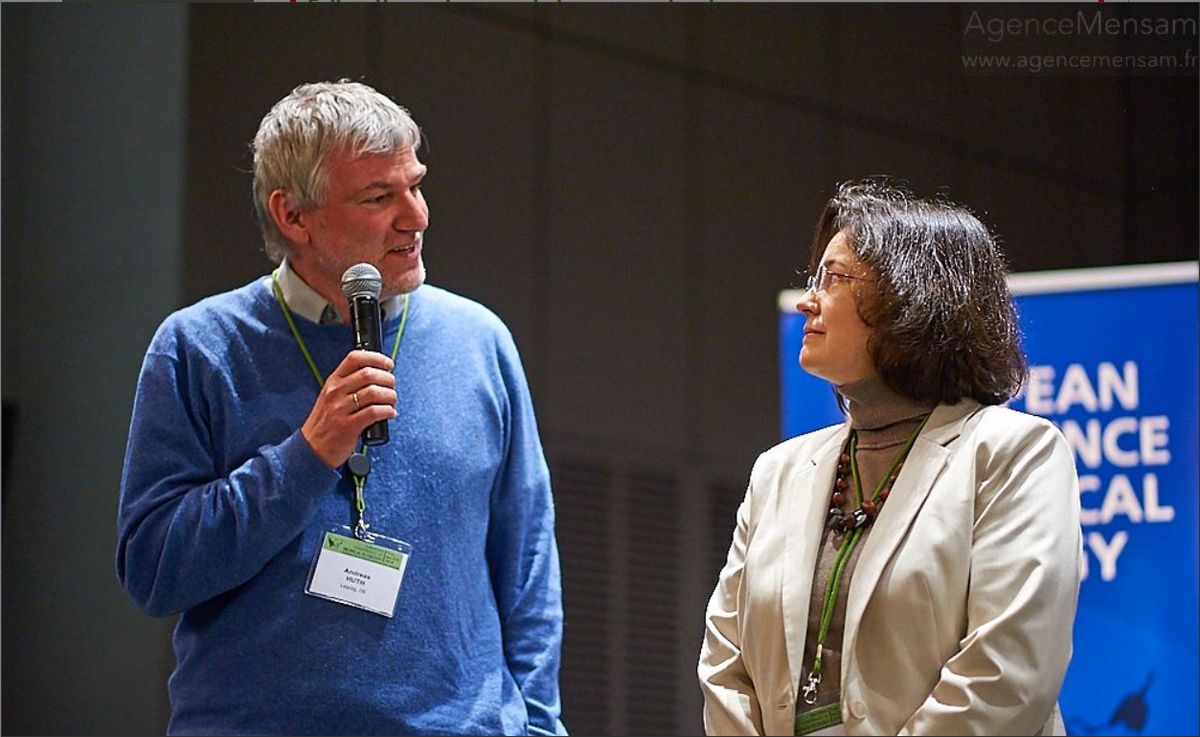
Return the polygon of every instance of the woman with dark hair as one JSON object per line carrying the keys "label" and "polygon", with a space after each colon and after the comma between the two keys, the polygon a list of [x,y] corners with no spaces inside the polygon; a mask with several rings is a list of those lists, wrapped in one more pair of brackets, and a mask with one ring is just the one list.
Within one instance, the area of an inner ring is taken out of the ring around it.
{"label": "woman with dark hair", "polygon": [[753,467],[728,556],[708,607],[699,667],[706,731],[711,734],[1065,734],[1056,700],[1069,662],[1080,567],[1079,498],[1073,458],[1062,435],[1048,421],[1001,407],[1019,390],[1026,369],[1001,252],[988,230],[967,209],[942,200],[922,199],[883,179],[844,183],[819,216],[807,290],[796,308],[807,316],[800,365],[833,385],[848,422],[793,438],[762,454]]}

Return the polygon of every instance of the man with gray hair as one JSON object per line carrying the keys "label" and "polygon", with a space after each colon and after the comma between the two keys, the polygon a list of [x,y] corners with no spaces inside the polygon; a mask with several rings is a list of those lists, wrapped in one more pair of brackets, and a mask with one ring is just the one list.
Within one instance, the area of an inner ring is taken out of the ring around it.
{"label": "man with gray hair", "polygon": [[[268,255],[280,266],[270,275],[178,311],[165,319],[148,349],[138,382],[121,486],[116,564],[118,576],[136,604],[153,617],[181,613],[174,635],[177,665],[170,679],[171,734],[563,734],[558,683],[562,629],[561,587],[550,483],[524,373],[512,336],[497,316],[479,304],[425,283],[424,249],[430,213],[421,190],[420,131],[404,109],[367,85],[344,81],[299,86],[267,113],[254,140],[254,200]],[[361,324],[351,316],[342,278],[352,266],[372,284],[380,307],[379,350],[352,350]],[[382,444],[364,444],[365,430],[382,422],[388,431]]]}

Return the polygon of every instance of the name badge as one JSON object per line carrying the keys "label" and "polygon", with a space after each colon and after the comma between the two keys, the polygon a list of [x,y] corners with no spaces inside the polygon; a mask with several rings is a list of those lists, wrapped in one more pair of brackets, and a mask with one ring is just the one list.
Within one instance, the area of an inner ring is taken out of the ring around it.
{"label": "name badge", "polygon": [[411,545],[394,538],[368,533],[365,540],[355,539],[346,526],[345,531],[335,530],[326,532],[313,563],[305,590],[308,594],[369,611],[389,618],[393,616],[406,565],[411,552]]}

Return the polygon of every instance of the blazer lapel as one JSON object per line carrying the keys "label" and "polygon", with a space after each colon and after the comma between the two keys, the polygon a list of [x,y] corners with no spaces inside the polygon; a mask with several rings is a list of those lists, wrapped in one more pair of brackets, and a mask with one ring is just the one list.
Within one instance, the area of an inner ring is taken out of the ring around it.
{"label": "blazer lapel", "polygon": [[782,517],[786,526],[783,566],[781,572],[781,602],[786,646],[793,694],[802,675],[803,659],[814,570],[828,507],[828,493],[832,487],[838,456],[845,443],[850,428],[846,426],[818,448],[809,461],[798,465],[788,482]]}
{"label": "blazer lapel", "polygon": [[912,524],[934,484],[944,468],[950,455],[945,446],[959,436],[965,422],[980,405],[972,401],[964,401],[954,405],[940,405],[935,408],[925,428],[913,446],[864,546],[851,580],[847,603],[843,653],[853,652],[862,615],[884,569]]}

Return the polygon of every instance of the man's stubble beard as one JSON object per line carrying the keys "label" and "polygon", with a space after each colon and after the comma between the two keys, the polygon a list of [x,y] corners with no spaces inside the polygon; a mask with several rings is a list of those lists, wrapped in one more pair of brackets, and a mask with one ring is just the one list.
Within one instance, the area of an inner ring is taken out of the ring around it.
{"label": "man's stubble beard", "polygon": [[409,293],[414,291],[425,283],[427,276],[423,253],[419,258],[417,267],[408,271],[395,283],[386,283],[380,299],[387,299]]}

